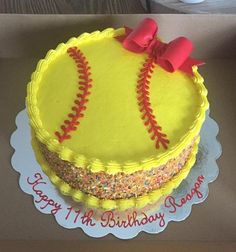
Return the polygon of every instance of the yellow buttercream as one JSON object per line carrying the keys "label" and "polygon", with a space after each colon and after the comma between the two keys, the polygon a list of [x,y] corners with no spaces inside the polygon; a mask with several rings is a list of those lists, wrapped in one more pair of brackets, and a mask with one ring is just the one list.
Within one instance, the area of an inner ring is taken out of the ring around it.
{"label": "yellow buttercream", "polygon": [[[137,102],[136,88],[139,71],[147,55],[143,54],[137,54],[126,51],[119,42],[115,40],[114,36],[124,33],[123,29],[108,29],[102,32],[95,32],[91,34],[84,34],[77,38],[72,38],[65,44],[61,44],[54,50],[49,51],[45,59],[40,61],[28,87],[27,106],[31,124],[38,139],[47,146],[49,150],[58,153],[61,159],[69,161],[80,167],[89,169],[94,172],[103,171],[112,174],[119,172],[131,173],[143,169],[150,169],[165,163],[171,158],[177,157],[199,132],[205,117],[205,112],[208,107],[206,96],[207,92],[203,84],[203,79],[197,71],[197,67],[193,67],[194,77],[190,78],[182,72],[168,73],[158,66],[153,71],[150,86],[150,99],[157,121],[163,127],[163,132],[167,134],[170,144],[168,150],[156,149],[143,123]],[[88,60],[91,69],[93,84],[86,111],[77,130],[71,133],[72,138],[60,144],[54,134],[55,130],[60,130],[60,126],[66,118],[72,107],[78,88],[78,75],[74,61],[67,55],[66,50],[73,46],[77,46],[84,54]]]}

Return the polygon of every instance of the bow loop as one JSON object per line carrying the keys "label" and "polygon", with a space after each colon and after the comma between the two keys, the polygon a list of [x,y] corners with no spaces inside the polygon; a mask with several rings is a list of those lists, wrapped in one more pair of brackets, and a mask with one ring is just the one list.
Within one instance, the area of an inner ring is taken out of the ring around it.
{"label": "bow loop", "polygon": [[125,36],[118,36],[117,39],[121,42],[122,42],[124,47],[128,50],[138,53],[144,52],[155,39],[157,31],[157,25],[154,20],[150,19],[151,18],[146,18],[141,22],[137,28],[133,30],[128,27],[125,27]]}
{"label": "bow loop", "polygon": [[184,37],[180,37],[167,44],[166,45],[164,52],[163,50],[160,56],[156,58],[156,60],[157,64],[161,65],[165,70],[169,72],[173,72],[180,68],[186,61],[191,53],[193,48],[192,42],[186,38]]}

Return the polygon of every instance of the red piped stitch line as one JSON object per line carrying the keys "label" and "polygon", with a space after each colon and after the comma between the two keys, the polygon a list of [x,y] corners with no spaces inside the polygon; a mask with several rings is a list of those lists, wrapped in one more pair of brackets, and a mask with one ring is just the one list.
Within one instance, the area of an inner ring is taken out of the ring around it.
{"label": "red piped stitch line", "polygon": [[153,73],[155,59],[153,57],[149,56],[145,61],[142,68],[141,68],[139,76],[139,79],[137,83],[138,103],[142,117],[145,126],[149,127],[148,131],[151,135],[151,139],[155,141],[155,146],[157,149],[160,148],[160,143],[166,150],[168,147],[169,141],[166,134],[162,133],[162,129],[160,125],[158,125],[152,110],[150,101],[149,92],[149,86],[150,82],[149,80],[151,77],[151,73]]}
{"label": "red piped stitch line", "polygon": [[86,58],[82,52],[76,47],[72,47],[67,50],[67,52],[69,55],[75,62],[77,66],[77,70],[79,75],[79,80],[78,82],[81,93],[77,93],[76,98],[74,101],[74,106],[71,108],[72,112],[68,114],[68,119],[65,120],[63,125],[60,127],[62,131],[62,133],[56,131],[55,134],[58,138],[58,139],[61,144],[64,140],[72,138],[71,137],[70,132],[75,131],[80,123],[80,119],[84,116],[83,111],[87,110],[85,105],[88,101],[88,97],[90,94],[89,90],[92,86],[92,80],[90,77],[91,73],[90,71],[90,67]]}

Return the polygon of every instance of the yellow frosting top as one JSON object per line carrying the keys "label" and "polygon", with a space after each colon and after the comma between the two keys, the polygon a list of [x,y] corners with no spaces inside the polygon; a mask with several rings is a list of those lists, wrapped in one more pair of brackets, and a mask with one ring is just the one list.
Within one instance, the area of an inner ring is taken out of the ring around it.
{"label": "yellow frosting top", "polygon": [[[139,54],[130,52],[123,48],[121,43],[113,37],[125,33],[123,28],[115,30],[109,28],[101,32],[97,31],[90,34],[86,33],[76,38],[72,38],[66,44],[61,44],[54,50],[49,51],[46,57],[38,63],[37,67],[28,86],[27,99],[27,107],[31,124],[38,140],[47,145],[48,149],[59,154],[60,158],[71,162],[80,167],[89,169],[94,172],[103,171],[113,174],[119,172],[131,173],[143,169],[150,169],[165,163],[169,159],[176,156],[192,141],[193,137],[198,134],[205,117],[205,111],[208,107],[206,96],[207,92],[203,84],[203,79],[197,71],[197,67],[194,67],[194,78],[179,71],[170,74],[157,65],[156,65],[150,79],[149,96],[152,110],[158,123],[170,142],[167,149],[161,147],[156,148],[144,123],[137,99],[137,82],[140,69],[147,58],[147,53]],[[77,129],[70,132],[71,138],[60,143],[55,135],[56,131],[62,132],[60,127],[68,117],[77,94],[82,92],[78,87],[79,76],[76,62],[66,51],[72,47],[76,47],[82,52],[91,68],[90,70],[92,82],[84,115],[79,122]]]}

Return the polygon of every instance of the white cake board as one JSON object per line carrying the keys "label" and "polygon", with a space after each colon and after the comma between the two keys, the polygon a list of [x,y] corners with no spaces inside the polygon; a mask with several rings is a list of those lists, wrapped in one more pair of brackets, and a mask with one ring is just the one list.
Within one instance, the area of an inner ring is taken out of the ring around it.
{"label": "white cake board", "polygon": [[201,131],[201,139],[196,163],[185,180],[183,180],[179,187],[172,192],[169,196],[163,198],[150,209],[145,208],[136,215],[136,210],[132,209],[126,212],[106,211],[87,209],[81,204],[76,203],[69,197],[61,195],[57,189],[53,186],[48,178],[42,171],[40,166],[36,160],[31,144],[31,136],[26,109],[17,114],[16,121],[17,128],[11,137],[10,142],[15,151],[11,159],[12,167],[20,174],[19,179],[19,185],[24,192],[31,195],[35,206],[41,213],[48,214],[53,214],[57,223],[63,227],[69,229],[81,228],[86,234],[92,237],[102,237],[110,233],[121,239],[130,239],[134,237],[141,231],[154,234],[162,232],[167,226],[170,221],[181,221],[185,219],[190,215],[193,204],[197,204],[202,202],[207,198],[209,191],[208,184],[217,178],[219,171],[216,161],[220,156],[222,152],[220,143],[216,139],[219,129],[217,124],[209,115],[207,110],[206,119]]}

